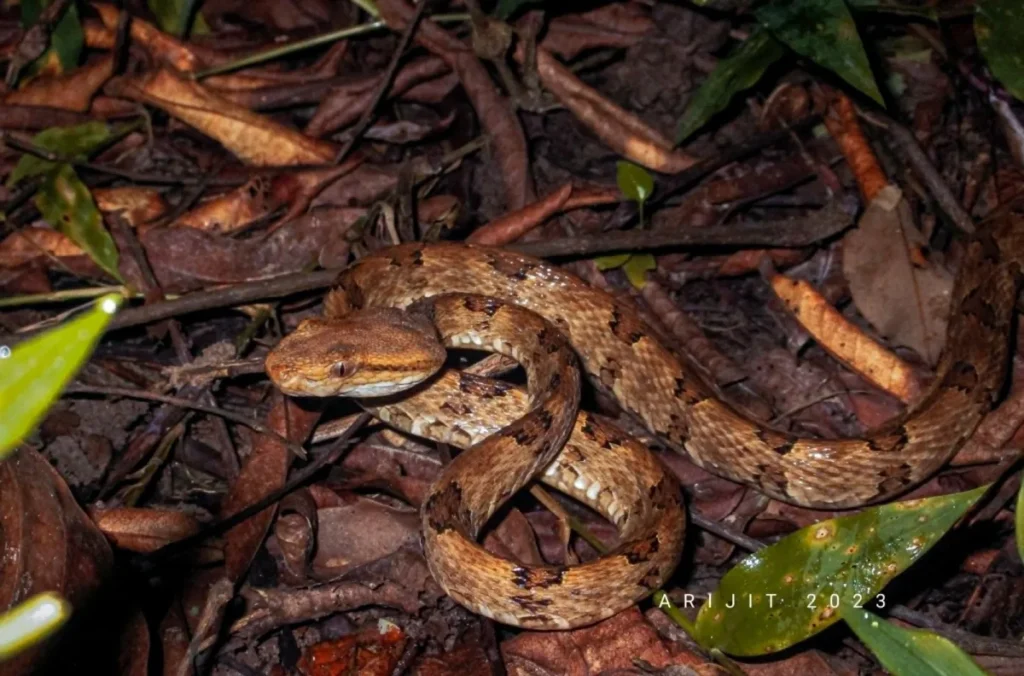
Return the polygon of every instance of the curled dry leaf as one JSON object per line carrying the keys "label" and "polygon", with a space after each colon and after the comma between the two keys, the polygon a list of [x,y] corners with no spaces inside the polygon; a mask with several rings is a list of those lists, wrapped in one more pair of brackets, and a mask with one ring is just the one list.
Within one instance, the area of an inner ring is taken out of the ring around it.
{"label": "curled dry leaf", "polygon": [[[113,561],[111,550],[102,534],[78,505],[63,479],[37,451],[23,447],[0,465],[0,530],[3,534],[0,550],[0,612],[7,610],[36,594],[46,591],[55,592],[67,599],[74,609],[74,619],[58,636],[71,641],[72,645],[63,644],[61,655],[73,655],[78,664],[110,665],[116,636],[108,635],[114,623],[97,621],[103,608],[97,596],[111,570]],[[51,652],[55,642],[51,639],[5,663],[3,669],[4,676],[30,673],[42,658],[60,660]]]}
{"label": "curled dry leaf", "polygon": [[187,513],[171,510],[119,507],[94,511],[92,517],[98,527],[116,547],[135,552],[152,552],[172,542],[185,538],[198,532],[199,525],[195,518]]}
{"label": "curled dry leaf", "polygon": [[[182,72],[191,72],[214,64],[219,59],[211,59],[208,53],[200,54],[194,46],[185,44],[159,29],[154,25],[133,15],[130,25],[130,36],[132,41],[145,49],[154,60],[168,65]],[[120,8],[106,3],[92,3],[92,6],[99,15],[104,28],[108,31],[110,36],[115,36],[120,19]],[[98,27],[91,27],[87,35],[87,40],[91,40],[90,46],[109,43],[113,46],[110,37],[101,33]]]}
{"label": "curled dry leaf", "polygon": [[112,81],[111,86],[117,94],[152,105],[183,121],[219,142],[246,163],[264,166],[306,164],[324,164],[332,161],[336,152],[334,144],[313,139],[290,128],[243,108],[212,92],[195,81],[189,80],[166,68],[143,76]]}
{"label": "curled dry leaf", "polygon": [[[283,486],[291,460],[291,453],[279,440],[263,435],[256,435],[252,452],[246,459],[237,478],[230,488],[222,506],[222,516],[227,517],[260,500]],[[269,507],[231,529],[225,536],[225,567],[228,579],[237,580],[244,575],[265,537],[276,510]],[[319,418],[319,413],[302,409],[296,401],[284,397],[275,391],[265,424],[268,428],[289,439],[300,443],[306,439]]]}
{"label": "curled dry leaf", "polygon": [[190,228],[218,234],[229,234],[239,231],[255,221],[272,213],[281,204],[274,198],[270,176],[256,175],[243,185],[230,191],[209,199],[172,222],[173,226]]}
{"label": "curled dry leaf", "polygon": [[[305,129],[305,133],[313,137],[323,136],[357,121],[373,99],[381,76],[375,74],[333,88],[327,96],[323,98]],[[398,71],[389,90],[389,96],[394,97],[399,96],[415,86],[439,77],[450,71],[445,61],[437,57],[430,56],[412,61]]]}
{"label": "curled dry leaf", "polygon": [[475,230],[465,241],[476,244],[491,246],[499,246],[513,242],[541,224],[564,207],[573,192],[572,183],[567,183],[538,200],[520,209],[508,213]]}
{"label": "curled dry leaf", "polygon": [[[549,52],[544,49],[537,49],[537,72],[543,84],[564,105],[614,151],[626,158],[649,169],[665,173],[677,173],[693,165],[697,160],[679,150],[674,150],[671,142],[636,116],[620,107],[583,82]],[[517,53],[517,58],[522,58],[520,49]]]}
{"label": "curled dry leaf", "polygon": [[844,94],[837,91],[832,99],[829,113],[825,118],[826,127],[839,146],[855,178],[865,202],[871,202],[888,183],[885,175],[858,121],[853,102]]}
{"label": "curled dry leaf", "polygon": [[85,255],[83,250],[62,233],[46,227],[38,226],[30,226],[14,232],[0,242],[0,268],[13,268],[40,257],[49,255],[57,257],[72,257]]}
{"label": "curled dry leaf", "polygon": [[416,510],[393,507],[365,497],[355,495],[348,497],[342,505],[320,509],[317,513],[318,529],[317,550],[312,562],[312,575],[319,580],[334,579],[355,568],[390,555],[405,545],[419,542],[419,516]]}
{"label": "curled dry leaf", "polygon": [[803,326],[821,346],[842,362],[874,384],[905,402],[911,402],[920,391],[920,385],[911,367],[892,352],[867,336],[840,313],[806,281],[792,279],[776,273],[769,280],[773,290]]}
{"label": "curled dry leaf", "polygon": [[941,267],[927,262],[921,252],[928,242],[914,224],[910,207],[899,189],[890,185],[881,190],[862,216],[857,227],[849,232],[843,240],[843,270],[858,310],[884,336],[898,343],[912,348],[931,364],[936,362],[944,341],[953,276]]}
{"label": "curled dry leaf", "polygon": [[92,60],[88,63],[68,73],[54,76],[36,78],[24,87],[10,92],[4,98],[4,104],[42,106],[79,112],[87,112],[94,95],[113,74],[114,62],[113,56],[107,55]]}
{"label": "curled dry leaf", "polygon": [[540,44],[544,48],[569,60],[587,50],[606,48],[626,49],[636,44],[654,28],[654,22],[646,9],[639,3],[613,3],[600,6],[592,10],[576,14],[567,14],[554,17],[549,23]]}

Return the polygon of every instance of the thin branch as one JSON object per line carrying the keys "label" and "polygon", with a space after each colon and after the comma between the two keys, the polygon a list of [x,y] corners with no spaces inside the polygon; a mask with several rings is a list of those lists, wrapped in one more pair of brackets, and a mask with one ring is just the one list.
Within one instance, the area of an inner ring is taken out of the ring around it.
{"label": "thin branch", "polygon": [[[372,121],[377,108],[386,95],[397,71],[402,57],[408,47],[417,28],[432,0],[421,0],[418,4],[414,15],[404,30],[391,58],[388,67],[382,76],[372,99],[353,128],[350,137],[336,155],[334,163],[339,164],[345,159],[370,125]],[[382,20],[374,23],[384,23]]]}
{"label": "thin branch", "polygon": [[184,409],[189,409],[217,416],[248,427],[261,434],[269,436],[285,445],[300,458],[307,458],[307,452],[302,446],[291,441],[257,421],[219,407],[210,406],[184,398],[161,394],[138,389],[110,387],[102,387],[74,384],[65,389],[64,395],[84,394],[130,398],[158,402]]}

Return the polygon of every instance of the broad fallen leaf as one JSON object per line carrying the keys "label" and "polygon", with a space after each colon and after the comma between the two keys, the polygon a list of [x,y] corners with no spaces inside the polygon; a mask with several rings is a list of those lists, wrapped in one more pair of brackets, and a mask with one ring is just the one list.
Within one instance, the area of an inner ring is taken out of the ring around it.
{"label": "broad fallen leaf", "polygon": [[114,63],[114,56],[107,55],[96,59],[68,73],[47,77],[36,78],[22,88],[10,92],[4,98],[4,103],[11,105],[36,105],[80,112],[87,112],[93,97],[113,73]]}
{"label": "broad fallen leaf", "polygon": [[197,82],[184,78],[167,68],[143,76],[111,81],[119,94],[162,109],[219,142],[246,163],[261,166],[277,166],[303,164],[324,164],[332,161],[337,150],[332,143],[313,139],[289,127],[252,112],[212,92]]}
{"label": "broad fallen leaf", "polygon": [[882,189],[868,207],[855,229],[851,230],[843,240],[843,270],[858,310],[885,337],[915,350],[931,364],[936,362],[944,341],[953,276],[936,265],[919,263],[920,256],[915,254],[927,243],[914,224],[910,207],[899,189],[890,185]]}
{"label": "broad fallen leaf", "polygon": [[874,604],[885,607],[883,588],[927,552],[986,491],[988,485],[970,491],[873,507],[853,515],[819,522],[789,535],[769,547],[749,555],[727,573],[699,612],[696,623],[697,639],[702,645],[738,656],[762,655],[781,651],[817,633],[836,622],[844,611]]}
{"label": "broad fallen leaf", "polygon": [[985,676],[985,672],[963,651],[949,640],[929,631],[904,629],[869,612],[862,610],[843,613],[843,619],[893,676]]}

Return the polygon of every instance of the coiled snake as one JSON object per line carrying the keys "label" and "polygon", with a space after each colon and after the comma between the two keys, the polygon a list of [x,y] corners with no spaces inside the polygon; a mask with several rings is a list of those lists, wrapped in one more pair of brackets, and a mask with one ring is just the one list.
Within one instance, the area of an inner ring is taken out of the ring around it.
{"label": "coiled snake", "polygon": [[[405,244],[368,255],[345,271],[325,301],[327,318],[306,321],[267,356],[267,373],[286,394],[301,396],[355,395],[384,421],[409,432],[470,449],[455,458],[432,487],[422,511],[426,555],[434,577],[460,604],[502,622],[537,629],[561,629],[591,623],[614,614],[657,588],[674,569],[682,549],[685,515],[677,482],[641,443],[586,413],[576,414],[580,385],[572,348],[588,374],[665,442],[705,469],[787,502],[822,508],[847,508],[885,500],[924,481],[957,451],[998,397],[1006,369],[1010,327],[1024,252],[1021,218],[1012,214],[989,221],[967,245],[951,300],[946,346],[929,393],[908,413],[863,439],[824,440],[800,438],[744,418],[710,393],[686,365],[649,333],[634,309],[539,260],[503,251],[455,244]],[[524,565],[494,557],[474,542],[481,529],[502,503],[535,476],[599,511],[619,528],[622,545],[594,562],[568,567]],[[453,371],[430,378],[445,360],[429,319],[449,347],[478,346],[514,357],[527,370],[528,392]],[[419,308],[411,315],[394,308]],[[393,393],[412,386],[404,398]]]}

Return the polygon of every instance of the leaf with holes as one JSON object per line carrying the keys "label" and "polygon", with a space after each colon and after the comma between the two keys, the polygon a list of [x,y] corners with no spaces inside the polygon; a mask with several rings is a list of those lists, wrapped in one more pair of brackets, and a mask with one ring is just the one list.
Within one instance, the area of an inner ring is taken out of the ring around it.
{"label": "leaf with holes", "polygon": [[985,672],[963,651],[947,639],[929,631],[903,629],[864,610],[845,612],[843,618],[858,637],[873,653],[885,669],[895,676],[985,676]]}
{"label": "leaf with holes", "polygon": [[101,215],[87,186],[82,182],[69,164],[61,164],[45,174],[34,201],[47,223],[61,231],[84,250],[98,266],[119,281],[123,281],[118,269],[119,254],[113,239],[104,227]]}
{"label": "leaf with holes", "polygon": [[715,115],[725,109],[735,95],[757,83],[768,68],[785,54],[785,48],[766,30],[758,27],[744,42],[733,49],[729,56],[721,60],[690,100],[677,126],[676,142],[681,143],[702,127]]}
{"label": "leaf with holes", "polygon": [[832,71],[882,105],[883,101],[870,66],[868,58],[849,9],[843,0],[776,0],[755,10],[756,19],[780,40],[796,52],[810,59],[819,65]]}
{"label": "leaf with holes", "polygon": [[[64,127],[55,127],[44,130],[33,138],[33,144],[40,148],[60,155],[62,159],[73,160],[85,160],[90,154],[109,141],[113,137],[110,128],[101,122],[94,121],[79,125]],[[57,163],[32,155],[24,154],[12,171],[8,179],[8,186],[12,186],[27,178],[43,174],[56,167]]]}
{"label": "leaf with holes", "polygon": [[978,46],[995,77],[1018,99],[1024,100],[1024,48],[1022,48],[1021,37],[1024,33],[1024,7],[1019,0],[979,0],[975,6],[974,30]]}
{"label": "leaf with holes", "polygon": [[120,295],[107,295],[97,301],[93,308],[77,318],[17,345],[12,349],[0,345],[0,457],[6,455],[22,441],[41,419],[55,399],[88,358],[120,302]]}
{"label": "leaf with holes", "polygon": [[844,610],[885,603],[881,590],[931,548],[987,490],[987,486],[972,491],[869,508],[857,514],[824,521],[792,533],[771,546],[748,556],[723,577],[719,586],[699,612],[696,623],[697,639],[701,644],[737,656],[755,656],[781,651],[819,632],[837,621]]}

